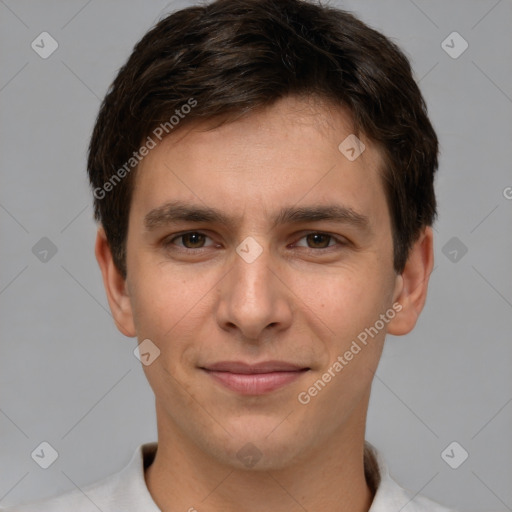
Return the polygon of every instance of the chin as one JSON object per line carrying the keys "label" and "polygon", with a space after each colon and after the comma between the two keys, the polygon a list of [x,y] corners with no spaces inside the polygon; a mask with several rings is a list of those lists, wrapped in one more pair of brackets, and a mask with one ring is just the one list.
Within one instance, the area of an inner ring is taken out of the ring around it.
{"label": "chin", "polygon": [[222,439],[210,439],[207,448],[216,459],[233,468],[257,471],[262,471],[284,469],[294,463],[300,455],[307,440],[301,439],[297,432],[289,432],[289,425],[281,418],[276,423],[275,419],[266,418],[247,418],[246,421],[238,420],[236,426],[226,424],[226,428],[232,435],[225,434]]}

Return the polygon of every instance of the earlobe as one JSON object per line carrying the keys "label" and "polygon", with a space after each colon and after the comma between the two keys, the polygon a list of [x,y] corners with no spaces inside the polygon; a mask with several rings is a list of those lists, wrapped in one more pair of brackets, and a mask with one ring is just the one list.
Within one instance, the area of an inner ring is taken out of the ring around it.
{"label": "earlobe", "polygon": [[395,302],[398,302],[402,307],[399,313],[388,325],[388,333],[395,335],[403,335],[409,333],[414,327],[425,304],[429,279],[432,271],[434,258],[433,253],[433,233],[431,227],[426,227],[410,250],[408,258],[402,274],[397,277],[397,285],[395,289]]}
{"label": "earlobe", "polygon": [[124,279],[114,263],[111,251],[106,236],[104,229],[100,226],[97,233],[95,248],[95,253],[98,264],[102,273],[103,281],[111,312],[117,327],[121,333],[128,337],[135,337],[136,335],[130,299],[127,290],[126,280]]}

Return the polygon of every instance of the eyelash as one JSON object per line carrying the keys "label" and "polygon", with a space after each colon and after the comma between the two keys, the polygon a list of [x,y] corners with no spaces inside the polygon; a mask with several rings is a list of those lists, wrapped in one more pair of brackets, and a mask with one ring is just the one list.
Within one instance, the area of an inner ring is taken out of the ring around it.
{"label": "eyelash", "polygon": [[[211,237],[200,231],[189,231],[176,235],[172,236],[172,238],[168,238],[163,241],[163,245],[165,249],[171,249],[187,253],[193,252],[197,254],[202,252],[208,249],[208,247],[202,247],[194,249],[192,248],[181,247],[173,243],[175,240],[182,239],[184,236],[192,234],[197,234],[205,236],[207,238]],[[349,243],[346,239],[342,238],[341,239],[331,234],[318,231],[312,231],[304,234],[299,240],[299,241],[310,235],[320,235],[329,237],[329,243],[333,240],[338,243],[321,248],[300,247],[306,251],[316,253],[330,251],[337,246],[341,247],[349,245]]]}

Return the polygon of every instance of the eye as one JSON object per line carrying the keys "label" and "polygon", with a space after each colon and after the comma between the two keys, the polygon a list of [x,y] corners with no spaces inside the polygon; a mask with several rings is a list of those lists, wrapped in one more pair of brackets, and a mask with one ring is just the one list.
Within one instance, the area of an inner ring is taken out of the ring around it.
{"label": "eye", "polygon": [[[306,240],[306,248],[315,250],[316,249],[326,249],[333,246],[338,245],[347,245],[346,241],[342,239],[326,233],[318,232],[313,232],[305,235],[299,240]],[[295,244],[298,246],[304,247],[304,245]],[[332,244],[329,242],[334,242]]]}
{"label": "eye", "polygon": [[[164,241],[164,247],[175,246],[180,247],[186,250],[201,249],[208,246],[204,246],[205,240],[209,238],[208,236],[200,232],[187,232],[173,237]],[[175,243],[175,241],[181,239],[182,244]]]}
{"label": "eye", "polygon": [[[177,250],[198,252],[209,247],[216,246],[210,237],[201,232],[191,231],[172,236],[166,239],[162,243],[164,248]],[[348,245],[348,241],[342,237],[337,237],[328,233],[318,232],[312,232],[304,235],[294,245],[294,247],[301,247],[310,251],[319,252],[323,249],[325,250],[339,246],[343,246]],[[206,246],[206,240],[213,242]],[[305,239],[305,245],[299,242]]]}

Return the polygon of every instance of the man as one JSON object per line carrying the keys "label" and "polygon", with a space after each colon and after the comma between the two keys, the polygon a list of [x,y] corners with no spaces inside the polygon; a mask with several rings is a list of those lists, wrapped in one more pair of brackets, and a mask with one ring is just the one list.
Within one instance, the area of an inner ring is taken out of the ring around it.
{"label": "man", "polygon": [[392,480],[381,457],[364,439],[368,400],[386,334],[402,335],[411,332],[424,305],[433,261],[431,226],[437,211],[432,179],[437,168],[438,142],[407,60],[394,44],[346,12],[297,0],[219,0],[206,6],[185,9],[163,19],[138,43],[105,98],[92,135],[88,165],[99,226],[95,250],[116,327],[128,337],[138,337],[142,365],[156,398],[158,442],[139,446],[127,468],[102,481],[55,498],[13,509],[23,511],[248,511],[403,512],[448,510],[436,503],[405,490]]}

